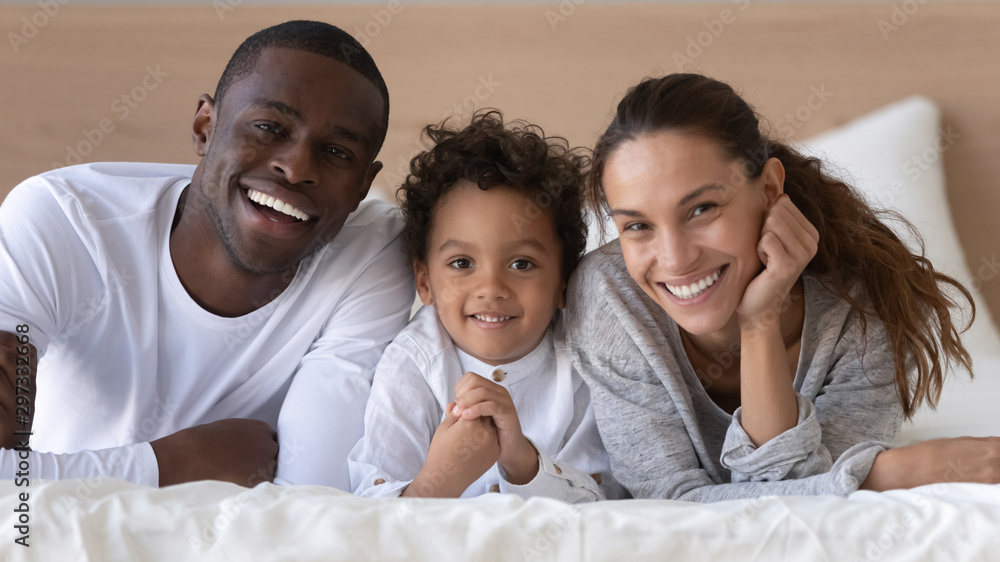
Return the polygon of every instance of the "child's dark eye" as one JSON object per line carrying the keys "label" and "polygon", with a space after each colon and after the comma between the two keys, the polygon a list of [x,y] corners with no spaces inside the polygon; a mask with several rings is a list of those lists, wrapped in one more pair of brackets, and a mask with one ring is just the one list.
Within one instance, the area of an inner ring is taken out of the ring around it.
{"label": "child's dark eye", "polygon": [[459,269],[466,269],[472,267],[472,262],[465,258],[458,258],[451,261],[448,265],[454,268]]}
{"label": "child's dark eye", "polygon": [[512,269],[524,271],[529,270],[535,267],[534,264],[527,260],[523,259],[519,259],[514,261],[510,266]]}

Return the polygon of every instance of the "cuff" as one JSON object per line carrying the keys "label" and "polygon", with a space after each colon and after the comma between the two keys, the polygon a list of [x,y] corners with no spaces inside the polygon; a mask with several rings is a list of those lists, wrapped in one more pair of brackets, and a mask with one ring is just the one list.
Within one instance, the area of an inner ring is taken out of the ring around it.
{"label": "cuff", "polygon": [[501,466],[497,465],[500,481],[500,493],[511,493],[519,496],[526,500],[534,496],[552,497],[561,499],[565,496],[570,484],[565,478],[563,469],[548,455],[540,451],[536,445],[528,439],[538,455],[539,468],[534,478],[526,484],[520,485],[510,483],[505,472]]}
{"label": "cuff", "polygon": [[737,409],[727,432],[720,461],[723,466],[731,471],[732,482],[754,482],[796,479],[829,471],[832,465],[830,453],[822,444],[822,430],[817,418],[815,404],[796,392],[798,415],[797,424],[759,447],[755,446],[742,427],[741,407]]}
{"label": "cuff", "polygon": [[126,473],[123,477],[123,479],[145,486],[159,487],[159,477],[158,462],[154,452],[150,443],[146,442],[126,446],[125,459],[131,458],[133,462],[126,464]]}
{"label": "cuff", "polygon": [[355,483],[352,479],[352,490],[354,494],[363,497],[376,498],[399,497],[403,494],[404,490],[412,483],[412,479],[403,481],[398,480],[394,480],[386,474],[379,471],[368,471],[361,479]]}
{"label": "cuff", "polygon": [[857,444],[844,452],[830,470],[834,475],[834,488],[833,493],[845,496],[859,490],[861,485],[867,477],[877,456],[891,448],[889,443],[871,441]]}

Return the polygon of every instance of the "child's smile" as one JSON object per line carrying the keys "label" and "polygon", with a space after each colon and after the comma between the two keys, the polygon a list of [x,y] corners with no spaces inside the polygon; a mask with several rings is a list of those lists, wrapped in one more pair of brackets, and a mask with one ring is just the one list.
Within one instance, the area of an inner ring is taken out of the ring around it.
{"label": "child's smile", "polygon": [[515,316],[497,313],[485,312],[481,312],[470,315],[470,316],[480,328],[490,330],[503,328],[509,326],[516,318]]}

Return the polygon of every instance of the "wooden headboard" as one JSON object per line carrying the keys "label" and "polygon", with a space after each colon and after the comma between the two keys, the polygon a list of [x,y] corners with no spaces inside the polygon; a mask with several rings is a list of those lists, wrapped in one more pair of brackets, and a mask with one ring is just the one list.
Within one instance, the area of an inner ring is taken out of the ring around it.
{"label": "wooden headboard", "polygon": [[[380,159],[387,164],[378,185],[388,192],[400,182],[408,159],[420,148],[419,129],[450,115],[468,115],[473,107],[495,106],[508,116],[529,119],[577,144],[591,145],[606,123],[614,105],[627,88],[643,77],[690,69],[730,82],[774,124],[807,103],[814,87],[834,94],[783,129],[802,139],[905,96],[919,92],[939,102],[946,124],[962,136],[945,154],[950,203],[972,272],[1000,252],[1000,191],[995,186],[1000,168],[1000,9],[996,4],[897,2],[893,4],[759,4],[754,0],[714,4],[598,4],[577,0],[514,6],[411,5],[405,0],[360,6],[250,6],[236,0],[216,0],[178,7],[96,7],[52,2],[47,14],[38,4],[0,7],[7,44],[0,46],[2,149],[0,199],[22,179],[58,165],[80,161],[124,160],[196,163],[188,129],[198,94],[212,92],[226,61],[240,41],[257,30],[288,19],[321,19],[350,31],[371,50],[388,83],[393,100],[389,134]],[[995,317],[1000,321],[1000,273],[986,269],[982,287]]]}

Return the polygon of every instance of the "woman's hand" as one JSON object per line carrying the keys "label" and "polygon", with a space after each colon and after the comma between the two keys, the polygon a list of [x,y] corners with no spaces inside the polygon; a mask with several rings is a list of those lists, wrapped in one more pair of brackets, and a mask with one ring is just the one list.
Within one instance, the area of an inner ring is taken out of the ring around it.
{"label": "woman's hand", "polygon": [[878,456],[861,488],[876,491],[895,489],[907,489],[923,485],[947,482],[964,482],[994,484],[1000,483],[1000,437],[975,438],[971,436],[931,440],[885,451]]}
{"label": "woman's hand", "polygon": [[759,321],[768,310],[773,311],[772,316],[777,319],[792,288],[810,261],[817,253],[819,237],[818,231],[795,206],[786,194],[781,194],[766,213],[757,250],[765,269],[749,283],[737,311],[742,327],[747,323],[753,324]]}
{"label": "woman's hand", "polygon": [[819,235],[817,230],[792,203],[786,195],[777,198],[766,213],[757,250],[765,269],[748,284],[737,310],[741,340],[740,377],[740,396],[742,411],[742,426],[752,442],[759,447],[798,424],[798,403],[792,384],[793,374],[790,370],[788,352],[781,329],[781,317],[791,290],[809,262],[817,252]]}

